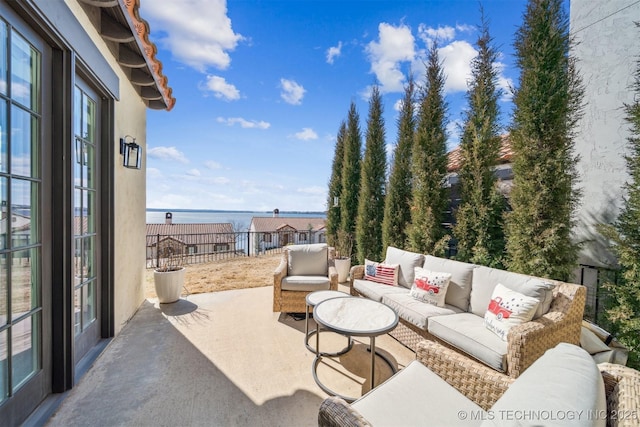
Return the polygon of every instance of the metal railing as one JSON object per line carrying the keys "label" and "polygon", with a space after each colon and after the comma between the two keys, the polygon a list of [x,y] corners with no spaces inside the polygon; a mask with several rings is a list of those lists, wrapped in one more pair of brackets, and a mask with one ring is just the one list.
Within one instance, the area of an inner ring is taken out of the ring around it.
{"label": "metal railing", "polygon": [[222,260],[231,258],[257,256],[276,253],[281,253],[284,247],[290,244],[317,243],[324,243],[324,233],[316,232],[311,230],[305,231],[280,231],[276,230],[267,232],[242,231],[227,233],[179,234],[166,235],[162,234],[146,235],[146,268],[155,268],[168,258],[175,259],[178,255],[184,264],[196,264]]}

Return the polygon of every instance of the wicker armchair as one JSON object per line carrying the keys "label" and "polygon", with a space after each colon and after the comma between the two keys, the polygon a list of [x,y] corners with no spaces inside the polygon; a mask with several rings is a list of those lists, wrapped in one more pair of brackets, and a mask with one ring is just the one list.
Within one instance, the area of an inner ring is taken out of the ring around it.
{"label": "wicker armchair", "polygon": [[[511,377],[516,378],[548,349],[552,348],[561,342],[579,345],[581,327],[586,298],[586,288],[580,285],[548,280],[556,285],[553,294],[553,299],[549,312],[537,319],[515,326],[510,329],[507,339],[507,362],[506,373]],[[417,351],[417,345],[424,339],[435,341],[449,347],[449,345],[427,331],[419,328],[404,319],[400,318],[399,326],[390,334],[395,338],[414,351]],[[355,296],[359,295],[353,284],[355,280],[364,278],[364,266],[353,266],[350,272],[350,293]]]}
{"label": "wicker armchair", "polygon": [[280,263],[274,273],[273,312],[304,313],[306,306],[306,295],[316,290],[338,290],[338,274],[334,264],[335,249],[324,244],[303,244],[301,245],[292,245],[285,247]]}
{"label": "wicker armchair", "polygon": [[[483,364],[458,353],[433,341],[423,340],[417,347],[416,359],[452,386],[459,392],[485,410],[489,410],[512,384],[517,380],[504,374],[499,373]],[[607,426],[616,427],[638,426],[640,413],[640,372],[625,366],[603,363],[598,365],[603,378],[607,403]],[[320,406],[318,417],[318,426],[370,426],[371,424],[348,403],[338,397],[328,397]],[[399,419],[397,423],[401,424],[403,420]]]}

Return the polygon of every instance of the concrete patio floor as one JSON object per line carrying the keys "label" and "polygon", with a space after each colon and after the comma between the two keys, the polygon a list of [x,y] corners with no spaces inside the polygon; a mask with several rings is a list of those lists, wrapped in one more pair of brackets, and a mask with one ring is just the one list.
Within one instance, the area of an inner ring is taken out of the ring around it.
{"label": "concrete patio floor", "polygon": [[[314,381],[311,368],[315,355],[305,348],[303,341],[305,322],[284,314],[272,312],[272,286],[188,296],[173,304],[158,304],[157,300],[146,300],[135,315],[66,397],[46,425],[55,426],[316,426],[319,405],[327,396]],[[369,338],[355,338],[353,350],[338,358],[323,360],[318,371],[319,378],[328,386],[345,395],[358,396],[370,389],[367,378],[371,356],[366,350]],[[401,369],[415,358],[415,354],[389,336],[385,335],[376,339],[376,347]],[[345,346],[346,338],[335,334],[321,333],[322,350],[335,351]],[[378,357],[376,383],[389,377],[392,373]]]}

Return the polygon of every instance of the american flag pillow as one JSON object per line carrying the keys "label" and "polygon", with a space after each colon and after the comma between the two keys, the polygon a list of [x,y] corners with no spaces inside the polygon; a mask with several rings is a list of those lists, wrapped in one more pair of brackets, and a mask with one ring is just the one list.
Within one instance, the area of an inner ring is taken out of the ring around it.
{"label": "american flag pillow", "polygon": [[394,286],[398,286],[398,276],[399,264],[387,264],[375,262],[365,259],[365,279],[368,280],[384,284]]}

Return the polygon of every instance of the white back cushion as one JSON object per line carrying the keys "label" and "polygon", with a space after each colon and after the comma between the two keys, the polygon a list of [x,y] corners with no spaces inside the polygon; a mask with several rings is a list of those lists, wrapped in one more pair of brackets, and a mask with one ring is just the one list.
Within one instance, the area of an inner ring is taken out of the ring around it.
{"label": "white back cushion", "polygon": [[424,260],[424,255],[404,250],[389,246],[387,250],[384,264],[399,264],[398,279],[398,284],[406,288],[411,288],[414,280],[414,267],[421,267]]}
{"label": "white back cushion", "polygon": [[512,290],[533,298],[537,298],[540,302],[533,318],[535,319],[548,312],[553,298],[553,284],[535,277],[483,266],[477,266],[473,273],[472,286],[470,300],[470,311],[479,316],[484,316],[490,302],[495,287],[499,283]]}
{"label": "white back cushion", "polygon": [[305,244],[303,245],[292,245],[287,247],[288,253],[288,276],[312,275],[319,276],[324,276],[328,275],[328,248],[327,244]]}
{"label": "white back cushion", "polygon": [[472,277],[474,273],[475,265],[458,261],[426,255],[424,262],[423,267],[429,270],[441,272],[446,272],[452,275],[446,294],[445,303],[459,308],[465,311],[469,310],[469,301],[472,285]]}
{"label": "white back cushion", "polygon": [[604,383],[597,365],[588,353],[580,347],[566,343],[562,343],[548,351],[521,374],[489,411],[493,416],[483,422],[482,426],[601,426],[605,426],[607,410]]}

